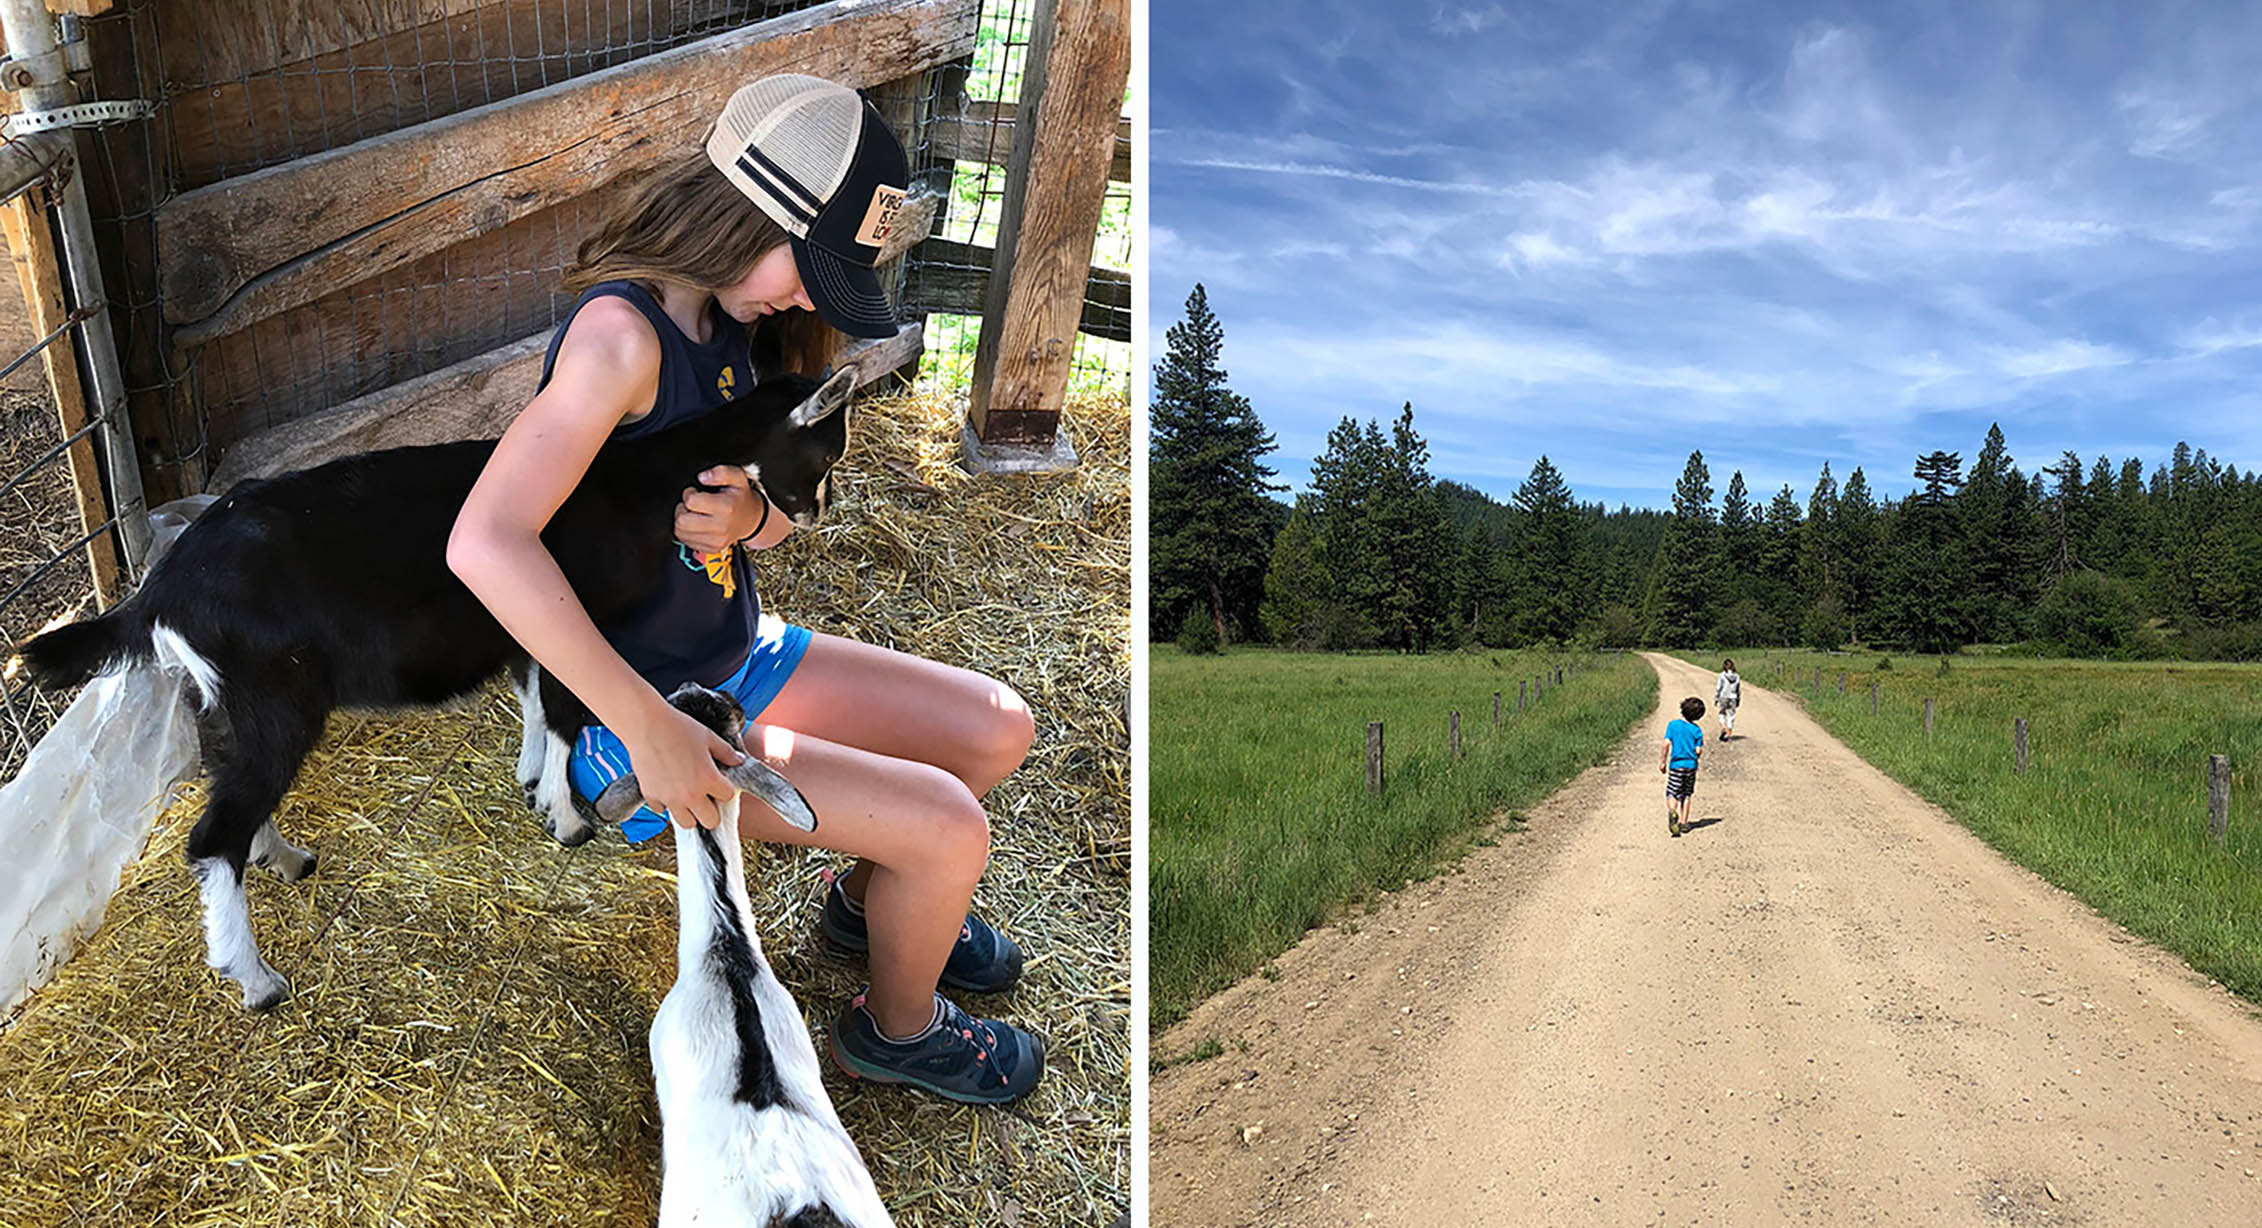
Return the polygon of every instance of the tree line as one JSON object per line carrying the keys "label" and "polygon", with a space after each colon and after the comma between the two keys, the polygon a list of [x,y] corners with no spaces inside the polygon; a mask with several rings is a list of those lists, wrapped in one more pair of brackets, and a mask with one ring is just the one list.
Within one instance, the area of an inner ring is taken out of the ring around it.
{"label": "tree line", "polygon": [[1803,498],[1788,485],[1762,497],[1735,470],[1719,491],[1703,453],[1690,453],[1667,511],[1581,502],[1545,455],[1506,502],[1433,475],[1409,403],[1388,426],[1343,418],[1312,465],[1310,487],[1285,504],[1265,462],[1275,441],[1221,368],[1222,328],[1197,285],[1154,373],[1150,462],[1150,635],[1202,651],[1233,640],[1329,650],[1588,644],[1882,646],[1930,654],[1972,643],[2022,644],[2069,655],[2262,659],[2262,473],[2242,472],[2180,442],[2164,464],[2064,454],[2030,474],[2015,462],[2000,428],[1991,428],[1967,465],[1961,452],[1934,450],[1913,458],[1909,494],[1880,498],[1859,466],[1840,480],[1826,463]]}

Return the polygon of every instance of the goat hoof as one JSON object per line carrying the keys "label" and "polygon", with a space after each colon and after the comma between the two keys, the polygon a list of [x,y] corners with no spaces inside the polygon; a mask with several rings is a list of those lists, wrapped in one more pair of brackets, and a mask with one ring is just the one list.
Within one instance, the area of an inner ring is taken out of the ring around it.
{"label": "goat hoof", "polygon": [[555,820],[548,824],[548,830],[561,846],[571,848],[585,844],[596,835],[597,828],[576,814],[570,821]]}
{"label": "goat hoof", "polygon": [[248,1013],[264,1013],[274,1009],[290,997],[290,987],[286,980],[270,970],[267,976],[244,983],[242,987],[243,1007]]}
{"label": "goat hoof", "polygon": [[296,850],[288,854],[262,856],[253,859],[253,863],[283,882],[296,883],[312,876],[317,868],[317,856],[310,851]]}
{"label": "goat hoof", "polygon": [[521,781],[523,800],[529,810],[539,810],[538,795],[540,782],[538,778],[531,781]]}

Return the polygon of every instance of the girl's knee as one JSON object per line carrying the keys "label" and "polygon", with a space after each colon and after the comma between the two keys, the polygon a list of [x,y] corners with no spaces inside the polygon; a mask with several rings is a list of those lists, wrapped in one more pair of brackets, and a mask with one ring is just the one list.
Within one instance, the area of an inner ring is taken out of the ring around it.
{"label": "girl's knee", "polygon": [[1035,729],[1033,715],[1028,705],[1013,688],[1003,683],[997,683],[997,699],[988,739],[988,752],[1001,769],[1000,776],[1011,772],[1024,761],[1033,744]]}
{"label": "girl's knee", "polygon": [[990,842],[990,831],[986,811],[966,783],[943,769],[920,765],[915,770],[921,778],[916,789],[916,811],[925,816],[924,826],[910,848],[937,873],[970,882],[978,878],[986,866]]}

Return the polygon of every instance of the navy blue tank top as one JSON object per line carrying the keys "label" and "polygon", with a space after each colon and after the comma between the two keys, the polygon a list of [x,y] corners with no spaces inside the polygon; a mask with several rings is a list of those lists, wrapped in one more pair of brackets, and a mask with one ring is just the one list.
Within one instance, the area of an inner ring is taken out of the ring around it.
{"label": "navy blue tank top", "polygon": [[[668,562],[665,582],[655,597],[613,625],[600,629],[626,662],[664,695],[686,681],[713,687],[727,681],[746,661],[754,641],[760,608],[743,550],[736,546],[704,559],[679,543]],[[711,339],[703,344],[690,339],[642,286],[629,281],[608,281],[588,288],[554,332],[545,357],[540,386],[546,388],[572,316],[595,297],[618,297],[636,308],[651,323],[661,346],[657,391],[649,414],[615,428],[611,440],[634,439],[704,415],[751,388],[755,376],[747,329],[711,303]]]}

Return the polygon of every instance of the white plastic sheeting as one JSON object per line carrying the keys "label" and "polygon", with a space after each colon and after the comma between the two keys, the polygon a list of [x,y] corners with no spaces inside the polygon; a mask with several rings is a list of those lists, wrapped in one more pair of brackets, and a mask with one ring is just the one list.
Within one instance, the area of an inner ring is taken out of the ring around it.
{"label": "white plastic sheeting", "polygon": [[[98,927],[125,866],[139,854],[173,787],[194,773],[198,764],[197,736],[178,675],[148,665],[101,676],[89,683],[32,752],[16,778],[0,788],[0,971],[0,1016],[4,1016],[49,979],[86,936]],[[155,536],[151,562],[212,499],[201,496],[164,505],[151,515]]]}

